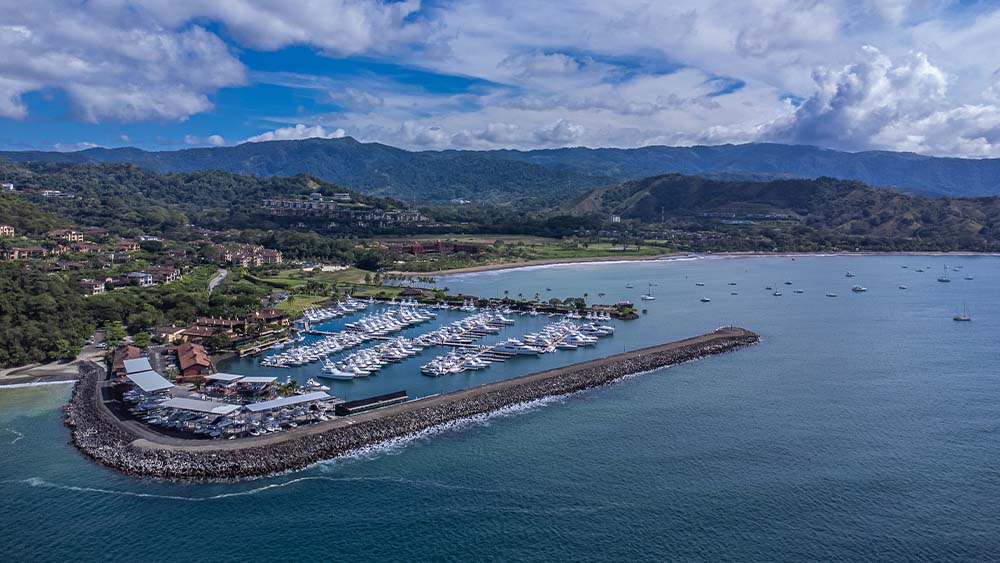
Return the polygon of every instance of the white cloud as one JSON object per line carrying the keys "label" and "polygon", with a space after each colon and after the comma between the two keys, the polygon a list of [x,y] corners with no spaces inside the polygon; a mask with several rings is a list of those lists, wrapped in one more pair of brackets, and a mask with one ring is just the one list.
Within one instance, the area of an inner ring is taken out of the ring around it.
{"label": "white cloud", "polygon": [[223,146],[227,143],[222,135],[214,134],[206,137],[200,137],[192,135],[186,135],[184,138],[184,143],[188,145],[197,146],[202,146],[206,145],[215,147],[219,146]]}
{"label": "white cloud", "polygon": [[[215,92],[247,82],[247,73],[237,56],[241,49],[272,50],[301,44],[330,57],[362,55],[373,61],[455,77],[443,83],[365,69],[314,76],[279,72],[254,72],[251,79],[305,91],[317,105],[315,112],[291,107],[286,115],[253,116],[281,125],[251,140],[350,135],[412,148],[594,146],[735,142],[774,139],[853,149],[900,149],[939,154],[1000,156],[994,121],[1000,110],[1000,71],[993,55],[1000,46],[1000,7],[983,3],[972,6],[950,0],[694,0],[651,2],[643,0],[580,0],[570,3],[547,0],[458,0],[447,2],[340,0],[292,2],[273,0],[92,0],[88,2],[0,0],[4,15],[0,35],[0,117],[26,118],[25,93],[58,89],[65,92],[77,118],[87,121],[172,121],[212,110]],[[805,100],[798,107],[786,100]]]}
{"label": "white cloud", "polygon": [[0,84],[0,116],[23,118],[28,114],[21,96],[28,92],[48,88],[63,89],[77,117],[86,122],[97,122],[109,119],[122,121],[157,120],[179,120],[213,108],[208,96],[222,87],[243,84],[245,77],[244,67],[217,36],[198,26],[177,30],[165,29],[156,22],[122,13],[109,12],[107,2],[69,3],[52,0],[37,0],[30,2],[0,2],[4,15],[0,33]]}
{"label": "white cloud", "polygon": [[332,91],[328,93],[328,100],[342,107],[347,111],[351,112],[367,114],[380,108],[384,105],[384,100],[381,96],[355,88],[347,87],[337,91]]}
{"label": "white cloud", "polygon": [[368,52],[388,52],[401,45],[424,38],[431,28],[420,18],[411,17],[421,8],[420,0],[394,1],[390,2],[362,0],[312,0],[304,2],[290,2],[283,0],[215,0],[208,2],[201,0],[107,0],[106,4],[143,11],[169,27],[180,27],[191,21],[207,20],[220,22],[239,43],[256,49],[275,50],[294,45],[310,45],[340,56]]}
{"label": "white cloud", "polygon": [[56,143],[52,146],[54,150],[60,152],[73,152],[80,151],[92,148],[100,147],[101,145],[91,142],[77,142],[75,143]]}
{"label": "white cloud", "polygon": [[912,53],[894,60],[874,47],[863,48],[861,61],[840,68],[823,70],[815,74],[816,90],[787,121],[776,123],[767,133],[768,137],[778,140],[852,150],[877,149],[907,150],[916,152],[949,155],[986,156],[1000,154],[1000,107],[984,103],[955,105],[949,97],[949,76],[921,53]]}
{"label": "white cloud", "polygon": [[311,138],[321,138],[328,139],[345,137],[346,133],[344,129],[340,128],[332,130],[328,130],[321,125],[307,126],[300,123],[290,127],[284,127],[248,138],[243,142],[256,142],[282,140],[297,140]]}
{"label": "white cloud", "polygon": [[533,134],[538,141],[544,144],[551,144],[560,145],[573,143],[579,141],[583,135],[585,130],[582,126],[574,124],[564,119],[561,119],[549,126],[536,129]]}

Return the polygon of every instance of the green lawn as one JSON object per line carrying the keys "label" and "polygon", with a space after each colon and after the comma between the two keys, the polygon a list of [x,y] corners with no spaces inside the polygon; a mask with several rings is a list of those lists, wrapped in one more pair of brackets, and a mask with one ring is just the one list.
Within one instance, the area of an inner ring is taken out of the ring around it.
{"label": "green lawn", "polygon": [[290,288],[304,285],[311,280],[330,284],[341,283],[358,283],[363,281],[365,272],[355,268],[333,272],[315,271],[307,272],[297,268],[281,270],[274,275],[260,276],[260,280],[279,285],[284,285]]}
{"label": "green lawn", "polygon": [[276,308],[286,312],[293,316],[301,313],[304,309],[323,301],[331,299],[327,296],[305,295],[291,295],[288,299],[279,304]]}
{"label": "green lawn", "polygon": [[179,292],[207,292],[208,284],[211,279],[217,274],[218,270],[216,266],[208,265],[195,267],[192,271],[185,275],[180,277],[170,284],[172,290]]}

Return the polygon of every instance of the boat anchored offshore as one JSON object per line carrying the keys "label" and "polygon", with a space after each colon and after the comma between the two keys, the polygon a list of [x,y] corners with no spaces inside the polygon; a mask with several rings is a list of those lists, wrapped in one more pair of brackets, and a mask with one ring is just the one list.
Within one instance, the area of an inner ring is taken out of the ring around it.
{"label": "boat anchored offshore", "polygon": [[954,321],[965,322],[969,322],[972,320],[967,307],[963,303],[963,312],[959,314],[956,314],[953,318]]}
{"label": "boat anchored offshore", "polygon": [[655,300],[655,296],[653,295],[652,288],[654,284],[649,284],[649,288],[647,294],[641,295],[641,299],[645,301],[650,301]]}
{"label": "boat anchored offshore", "polygon": [[864,287],[859,285],[856,285],[851,288],[852,292],[859,293],[866,292],[867,290],[868,289]]}
{"label": "boat anchored offshore", "polygon": [[711,302],[711,299],[706,297],[702,297],[699,301],[703,303],[707,303]]}
{"label": "boat anchored offshore", "polygon": [[951,282],[951,280],[947,275],[948,268],[945,265],[945,274],[937,278],[937,281],[943,283],[947,283]]}

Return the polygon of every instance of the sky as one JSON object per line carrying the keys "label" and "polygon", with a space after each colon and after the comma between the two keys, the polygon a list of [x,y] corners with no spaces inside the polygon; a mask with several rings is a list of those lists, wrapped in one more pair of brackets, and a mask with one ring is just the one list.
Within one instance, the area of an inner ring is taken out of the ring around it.
{"label": "sky", "polygon": [[347,136],[416,150],[681,145],[765,142],[805,144],[848,151],[888,150],[957,157],[1000,158],[1000,2],[947,0],[570,0],[412,0],[390,1],[338,0],[0,0],[0,149],[75,151],[96,146],[169,150],[271,140]]}

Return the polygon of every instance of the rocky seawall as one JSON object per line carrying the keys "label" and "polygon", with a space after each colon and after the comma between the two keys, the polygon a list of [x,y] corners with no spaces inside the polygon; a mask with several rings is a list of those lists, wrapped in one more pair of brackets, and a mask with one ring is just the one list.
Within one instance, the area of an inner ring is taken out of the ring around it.
{"label": "rocky seawall", "polygon": [[65,410],[65,423],[71,430],[73,444],[87,456],[104,465],[134,476],[187,479],[235,479],[259,477],[305,467],[316,462],[336,457],[360,448],[416,433],[431,427],[546,397],[567,394],[606,384],[623,377],[730,351],[756,343],[759,339],[757,334],[741,328],[725,327],[705,335],[450,393],[418,400],[334,421],[320,423],[270,436],[265,441],[252,438],[230,441],[212,441],[190,440],[191,444],[176,444],[177,440],[159,442],[137,435],[110,413],[100,401],[99,369],[91,365],[81,368],[81,377]]}

